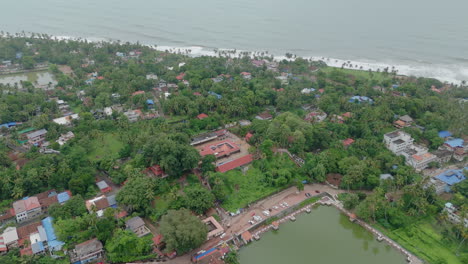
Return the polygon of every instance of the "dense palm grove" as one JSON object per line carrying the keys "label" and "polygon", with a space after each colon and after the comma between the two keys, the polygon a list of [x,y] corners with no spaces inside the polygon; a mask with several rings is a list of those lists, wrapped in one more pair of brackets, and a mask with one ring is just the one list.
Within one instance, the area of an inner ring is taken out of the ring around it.
{"label": "dense palm grove", "polygon": [[[0,38],[0,61],[9,60],[30,69],[33,64],[47,62],[57,81],[56,89],[46,91],[34,88],[34,83],[22,80],[21,85],[0,85],[0,123],[23,122],[19,128],[1,128],[0,159],[0,210],[8,208],[13,201],[51,189],[72,191],[74,197],[64,205],[51,207],[48,213],[54,217],[58,235],[68,248],[94,237],[105,243],[109,261],[124,262],[154,257],[147,242],[132,236],[122,229],[123,225],[109,209],[101,219],[86,211],[84,200],[95,196],[98,190],[95,185],[96,174],[108,177],[117,185],[124,184],[116,199],[130,213],[167,224],[171,216],[178,217],[188,209],[200,215],[215,205],[234,211],[274,192],[306,181],[322,183],[331,172],[343,175],[340,188],[348,190],[361,190],[344,196],[344,204],[361,218],[387,230],[411,230],[419,222],[431,219],[437,223],[446,243],[455,247],[461,263],[468,263],[467,230],[461,225],[454,225],[445,220],[441,211],[447,199],[467,213],[467,180],[455,187],[453,195],[443,199],[437,196],[432,188],[425,188],[425,178],[404,163],[404,158],[389,152],[381,141],[385,133],[395,130],[392,124],[398,116],[409,115],[423,128],[404,128],[418,142],[434,150],[443,143],[436,132],[447,129],[460,137],[468,134],[468,112],[462,99],[468,97],[468,88],[441,83],[434,79],[399,76],[387,69],[377,72],[353,71],[329,68],[322,62],[313,62],[298,58],[279,62],[274,70],[253,65],[250,57],[228,53],[215,57],[189,57],[184,51],[176,53],[160,52],[138,44],[96,43],[52,40],[45,38]],[[249,132],[254,135],[249,141],[256,160],[245,176],[239,169],[227,173],[215,172],[211,156],[202,158],[190,144],[191,137],[244,119],[253,120],[249,126],[233,126],[228,130],[242,138]],[[62,146],[54,143],[50,146],[61,152],[56,155],[41,154],[35,146],[22,156],[28,161],[19,169],[10,158],[8,145],[18,145],[19,130],[30,127],[47,130],[46,140],[53,142],[62,134],[72,130],[76,137]],[[139,109],[144,113],[151,113],[146,100],[155,98],[159,101],[161,117],[132,123],[121,112],[97,118],[96,110],[118,105],[125,109]],[[63,116],[52,96],[66,101],[79,117],[70,127],[58,125],[50,120]],[[14,251],[0,258],[1,263],[53,263],[62,261],[46,257],[29,259],[19,257],[18,252]],[[164,179],[148,178],[141,171],[157,163],[170,176]],[[308,112],[304,106],[325,112],[328,117],[324,122],[310,122],[303,119]],[[287,149],[305,161],[302,167],[297,167],[287,157],[276,154],[275,149]],[[169,249],[185,253],[202,243],[182,244],[175,238]],[[166,94],[155,89],[161,80],[178,85]],[[373,104],[349,102],[349,98],[355,95],[368,96],[374,100]],[[201,177],[209,182],[211,189],[206,189],[192,173],[194,168],[201,172]],[[274,116],[271,121],[253,119],[257,114],[266,111]],[[395,177],[393,182],[380,182],[379,174],[390,173]],[[70,66],[74,73],[67,75],[59,70],[61,64]],[[94,71],[100,76],[89,85],[85,82]],[[138,50],[138,56],[121,58],[117,53],[127,54]],[[341,143],[349,137],[355,140],[348,148]],[[301,93],[306,87],[315,87],[315,93]],[[432,86],[445,89],[441,94],[430,90]],[[242,177],[252,177],[249,183],[236,181]],[[250,72],[252,79],[243,78],[240,72]],[[337,118],[349,112],[350,116],[337,123]],[[209,116],[201,120],[195,117],[204,112]],[[288,82],[276,78],[282,71]],[[159,80],[145,78],[149,74],[156,74]],[[17,52],[22,52],[22,58],[16,59]],[[203,229],[199,237],[207,236]],[[433,262],[444,263],[442,258]]]}

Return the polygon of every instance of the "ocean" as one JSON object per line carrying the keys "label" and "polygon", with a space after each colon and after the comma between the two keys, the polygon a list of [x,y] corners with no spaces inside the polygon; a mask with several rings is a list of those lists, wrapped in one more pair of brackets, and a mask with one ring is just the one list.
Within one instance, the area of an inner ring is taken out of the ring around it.
{"label": "ocean", "polygon": [[444,1],[428,0],[293,0],[286,1],[270,0],[170,0],[40,0],[1,0],[0,31],[12,33],[27,32],[43,33],[61,37],[78,37],[93,40],[116,40],[155,45],[160,49],[191,49],[195,55],[212,54],[213,49],[233,49],[245,51],[266,51],[280,58],[288,52],[299,56],[325,60],[329,65],[340,66],[345,62],[373,69],[395,66],[400,74],[439,78],[444,81],[457,83],[468,78],[468,0],[448,0]]}

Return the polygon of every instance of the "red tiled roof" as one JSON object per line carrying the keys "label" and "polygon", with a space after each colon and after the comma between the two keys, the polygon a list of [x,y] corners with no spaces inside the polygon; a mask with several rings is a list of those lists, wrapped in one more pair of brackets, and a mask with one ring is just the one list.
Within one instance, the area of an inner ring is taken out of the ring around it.
{"label": "red tiled roof", "polygon": [[247,76],[252,74],[248,72],[247,72],[241,72],[240,74],[244,76]]}
{"label": "red tiled roof", "polygon": [[101,199],[100,199],[96,201],[95,200],[95,205],[97,210],[101,210],[105,209],[109,207],[109,203],[107,199],[105,198]]}
{"label": "red tiled roof", "polygon": [[25,256],[26,255],[31,256],[33,255],[32,248],[30,247],[26,248],[20,250],[20,254],[21,256]]}
{"label": "red tiled roof", "polygon": [[46,208],[52,205],[53,204],[58,203],[58,201],[57,196],[51,196],[53,197],[48,197],[40,200],[40,203],[43,208]]}
{"label": "red tiled roof", "polygon": [[118,213],[117,216],[118,219],[122,218],[127,216],[129,214],[125,211],[122,211]]}
{"label": "red tiled roof", "polygon": [[237,159],[223,164],[218,166],[217,169],[217,171],[221,172],[225,172],[239,167],[250,163],[253,161],[253,157],[251,153],[247,155]]}
{"label": "red tiled roof", "polygon": [[148,170],[149,170],[156,176],[162,176],[166,174],[162,169],[160,166],[161,165],[154,165],[148,168]]}
{"label": "red tiled roof", "polygon": [[324,89],[320,89],[318,90],[320,93],[324,93]]}
{"label": "red tiled roof", "polygon": [[246,241],[248,241],[252,240],[252,236],[250,232],[249,231],[245,231],[245,232],[241,234],[242,239]]}
{"label": "red tiled roof", "polygon": [[202,114],[197,115],[197,119],[201,120],[208,117],[208,115],[204,113],[200,113]]}
{"label": "red tiled roof", "polygon": [[39,202],[37,197],[31,197],[26,200],[24,200],[25,204],[25,207],[27,211],[35,209],[41,207],[41,206]]}
{"label": "red tiled roof", "polygon": [[177,77],[176,75],[176,79],[179,80],[183,80],[183,78],[184,78],[186,74],[184,73],[180,73]]}
{"label": "red tiled roof", "polygon": [[194,92],[193,95],[197,96],[201,96],[202,94],[198,92]]}
{"label": "red tiled roof", "polygon": [[97,77],[98,80],[103,80],[105,78],[102,76]]}
{"label": "red tiled roof", "polygon": [[354,139],[350,138],[346,138],[348,139],[343,140],[343,144],[344,146],[348,146],[354,143]]}
{"label": "red tiled roof", "polygon": [[245,140],[248,141],[252,138],[253,134],[249,132],[248,132],[245,137]]}
{"label": "red tiled roof", "polygon": [[34,233],[38,232],[37,227],[40,226],[41,226],[41,222],[35,222],[25,226],[19,227],[17,229],[18,238],[21,239],[28,239],[29,236]]}
{"label": "red tiled roof", "polygon": [[133,93],[132,92],[132,96],[143,94],[145,94],[145,91],[137,91]]}
{"label": "red tiled roof", "polygon": [[344,117],[350,118],[352,115],[352,113],[351,112],[347,112],[341,115]]}
{"label": "red tiled roof", "polygon": [[239,151],[240,149],[236,144],[229,140],[225,140],[223,141],[217,142],[211,145],[206,146],[200,150],[200,155],[203,156],[210,155],[214,155],[218,158],[231,155],[231,154]]}
{"label": "red tiled roof", "polygon": [[161,234],[159,234],[151,239],[153,240],[153,241],[155,245],[159,245],[162,241],[163,237]]}

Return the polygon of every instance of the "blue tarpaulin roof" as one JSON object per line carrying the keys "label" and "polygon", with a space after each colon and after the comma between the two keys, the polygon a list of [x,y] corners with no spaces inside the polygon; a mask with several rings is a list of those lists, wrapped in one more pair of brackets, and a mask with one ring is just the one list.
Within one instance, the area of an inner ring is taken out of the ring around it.
{"label": "blue tarpaulin roof", "polygon": [[[436,178],[449,185],[453,185],[462,181],[466,179],[465,175],[463,174],[463,170],[461,169],[459,170],[449,170],[445,171],[437,176],[436,177]],[[468,169],[468,167],[465,167],[465,169]]]}
{"label": "blue tarpaulin roof", "polygon": [[458,147],[463,147],[464,140],[459,138],[455,138],[457,139],[452,139],[445,142],[445,144],[446,144],[453,148]]}
{"label": "blue tarpaulin roof", "polygon": [[154,101],[150,99],[149,99],[145,102],[150,105],[154,105]]}
{"label": "blue tarpaulin roof", "polygon": [[61,192],[63,193],[59,193],[57,196],[57,199],[59,203],[63,203],[69,200],[70,198],[69,194],[66,192]]}
{"label": "blue tarpaulin roof", "polygon": [[439,133],[438,131],[438,136],[442,138],[444,138],[452,136],[452,133],[448,131],[440,131]]}
{"label": "blue tarpaulin roof", "polygon": [[47,217],[41,221],[46,233],[47,237],[47,243],[49,247],[50,250],[60,250],[64,244],[64,242],[58,241],[56,235],[55,236],[55,231],[52,224],[52,217]]}

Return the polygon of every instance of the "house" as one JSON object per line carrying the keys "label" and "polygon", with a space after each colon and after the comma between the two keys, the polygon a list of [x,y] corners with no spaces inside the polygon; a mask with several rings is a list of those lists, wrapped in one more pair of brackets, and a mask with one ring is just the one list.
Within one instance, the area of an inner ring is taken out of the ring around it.
{"label": "house", "polygon": [[230,251],[229,246],[225,245],[221,245],[207,250],[204,250],[195,255],[193,255],[191,259],[192,263],[201,264],[221,264],[226,263],[222,260],[226,254]]}
{"label": "house", "polygon": [[218,221],[212,216],[211,216],[201,221],[204,223],[208,226],[208,230],[207,239],[208,240],[216,236],[218,236],[224,233],[224,229]]}
{"label": "house", "polygon": [[240,120],[239,123],[240,126],[242,127],[251,125],[251,121],[247,120]]}
{"label": "house", "polygon": [[413,120],[410,116],[406,115],[399,117],[399,119],[394,122],[394,126],[398,128],[408,127],[412,125],[413,124]]}
{"label": "house", "polygon": [[351,103],[356,103],[360,104],[363,103],[367,103],[372,104],[373,102],[374,101],[370,98],[366,96],[353,96],[347,101]]}
{"label": "house", "polygon": [[186,74],[184,73],[180,73],[177,77],[176,75],[176,79],[180,81],[183,80]]}
{"label": "house", "polygon": [[467,150],[467,146],[465,142],[465,147],[463,148],[458,148],[454,151],[453,158],[458,161],[463,161],[467,153],[466,148]]}
{"label": "house", "polygon": [[208,94],[211,95],[215,96],[218,100],[222,98],[222,95],[216,93],[211,91],[208,91]]}
{"label": "house", "polygon": [[454,154],[450,151],[445,149],[439,149],[437,150],[432,152],[437,158],[437,162],[441,163],[445,163],[449,162],[453,155]]}
{"label": "house", "polygon": [[305,88],[301,90],[301,93],[304,94],[309,94],[315,91],[315,89],[313,88]]}
{"label": "house", "polygon": [[8,249],[19,246],[18,245],[18,237],[17,228],[15,227],[8,227],[2,232],[4,233],[0,236],[3,238],[3,245]]}
{"label": "house", "polygon": [[13,208],[15,212],[17,222],[20,223],[27,220],[34,218],[38,216],[42,213],[41,206],[37,197],[27,197],[22,200],[17,201],[13,203]]}
{"label": "house", "polygon": [[253,66],[258,67],[263,67],[261,66],[265,65],[266,62],[263,60],[253,60],[251,61]]}
{"label": "house", "polygon": [[389,180],[393,180],[395,178],[390,174],[380,174],[380,177],[379,177],[381,181]]}
{"label": "house", "polygon": [[137,216],[126,221],[126,228],[134,233],[139,237],[142,237],[151,233],[149,229],[146,226],[142,218],[141,218]]}
{"label": "house", "polygon": [[62,146],[67,142],[75,137],[74,133],[71,131],[70,131],[65,134],[61,134],[61,135],[57,141],[56,142],[61,146]]}
{"label": "house", "polygon": [[253,77],[252,76],[251,73],[247,72],[241,72],[240,74],[244,79],[249,80]]}
{"label": "house", "polygon": [[240,152],[240,147],[236,145],[236,144],[229,140],[223,140],[225,141],[216,142],[215,144],[203,147],[199,152],[202,157],[209,155],[213,155],[218,159],[226,157],[228,157],[232,154],[239,152]]}
{"label": "house", "polygon": [[394,153],[394,154],[399,155],[410,146],[412,145],[414,141],[412,137],[407,133],[402,131],[394,131],[384,135],[384,142],[387,148]]}
{"label": "house", "polygon": [[147,80],[158,80],[158,76],[155,74],[147,74],[146,77]]}
{"label": "house", "polygon": [[230,170],[249,164],[253,161],[253,157],[251,153],[247,155],[237,159],[225,162],[222,163],[217,166],[216,170],[223,173]]}
{"label": "house", "polygon": [[110,195],[106,197],[107,201],[108,201],[109,207],[116,208],[117,208],[117,206],[116,195]]}
{"label": "house", "polygon": [[74,247],[76,248],[71,251],[70,252],[70,259],[71,263],[76,264],[84,264],[101,258],[104,256],[104,252],[102,243],[96,238],[95,238],[93,239],[92,239],[77,245]]}
{"label": "house", "polygon": [[79,115],[77,114],[71,114],[73,115],[69,115],[54,119],[53,120],[54,123],[61,125],[70,126],[72,124],[72,120],[77,119],[79,119]]}
{"label": "house", "polygon": [[452,136],[452,133],[448,131],[439,131],[438,134],[439,137],[445,139],[447,139]]}
{"label": "house", "polygon": [[436,194],[440,195],[441,194],[445,192],[446,192],[450,191],[446,189],[447,187],[447,185],[443,182],[438,179],[434,178],[430,178],[429,182],[425,185],[425,189],[426,188],[430,186],[433,186],[435,190]]}
{"label": "house", "polygon": [[[443,211],[447,213],[448,218],[452,223],[457,224],[461,223],[461,218],[457,209],[452,203],[448,202],[449,203],[446,203]],[[468,228],[468,218],[463,218],[463,223],[466,228]]]}
{"label": "house", "polygon": [[103,180],[96,183],[96,184],[102,193],[110,192],[113,189]]}
{"label": "house", "polygon": [[328,115],[324,112],[318,111],[314,111],[307,114],[304,119],[305,121],[314,122],[321,122],[325,120],[327,116]]}
{"label": "house", "polygon": [[217,139],[224,139],[227,134],[227,130],[225,129],[221,129],[223,130],[220,130],[212,132],[204,133],[192,138],[191,140],[191,144],[192,146],[204,143]]}
{"label": "house", "polygon": [[41,129],[28,134],[26,136],[28,140],[28,143],[32,145],[39,145],[43,142],[45,141],[45,137],[47,133],[47,130],[45,129]]}
{"label": "house", "polygon": [[142,111],[133,110],[129,110],[126,112],[124,112],[124,115],[128,118],[129,122],[134,122],[138,121],[139,116],[140,118],[141,112]]}
{"label": "house", "polygon": [[343,146],[347,147],[354,143],[355,141],[355,140],[351,138],[348,138],[342,141]]}
{"label": "house", "polygon": [[102,195],[89,200],[88,199],[85,203],[86,207],[90,213],[95,211],[98,216],[101,217],[102,217],[105,209],[109,207],[110,207],[109,201],[106,196]]}
{"label": "house", "polygon": [[[51,252],[56,251],[60,251],[65,243],[61,241],[58,240],[56,234],[55,235],[55,230],[52,224],[53,220],[53,218],[52,217],[48,217],[40,221],[47,238],[46,241],[46,245],[49,251]],[[39,234],[41,234],[41,229],[42,228],[38,227]]]}
{"label": "house", "polygon": [[264,112],[263,112],[257,115],[255,118],[259,120],[271,120],[273,118],[271,114],[266,111]]}
{"label": "house", "polygon": [[460,138],[453,138],[455,139],[451,139],[444,142],[444,147],[449,150],[451,151],[455,151],[458,148],[464,148],[464,140]]}
{"label": "house", "polygon": [[250,132],[248,132],[245,137],[246,138],[244,138],[246,142],[249,142],[250,140],[253,136],[254,135]]}
{"label": "house", "polygon": [[8,249],[4,241],[4,239],[1,235],[0,237],[0,255],[5,254],[8,250]]}
{"label": "house", "polygon": [[133,93],[132,92],[132,96],[141,95],[145,94],[145,91],[143,91],[139,90],[141,91],[137,91]]}
{"label": "house", "polygon": [[[462,181],[466,180],[466,175],[464,173],[463,169],[454,169],[449,169],[436,176],[437,177],[434,178],[439,180],[445,184],[444,189],[445,192],[451,192],[451,187],[456,184]],[[463,168],[468,171],[468,167]]]}
{"label": "house", "polygon": [[146,105],[147,104],[149,108],[153,108],[154,106],[154,101],[151,99],[147,99],[146,101]]}
{"label": "house", "polygon": [[248,231],[246,231],[242,233],[241,236],[242,241],[246,244],[252,241],[252,237],[253,238],[251,233]]}
{"label": "house", "polygon": [[15,220],[15,213],[13,208],[10,208],[0,213],[0,226],[7,223],[12,222]]}
{"label": "house", "polygon": [[416,154],[412,155],[409,159],[407,157],[406,162],[406,163],[416,169],[416,171],[420,171],[426,168],[427,168],[428,164],[432,162],[436,162],[437,160],[437,156],[436,156],[431,153],[425,153],[423,154]]}
{"label": "house", "polygon": [[147,175],[151,177],[165,178],[168,177],[168,174],[160,167],[161,166],[156,164],[152,166],[147,168],[144,172]]}
{"label": "house", "polygon": [[202,113],[198,115],[197,116],[196,118],[200,120],[207,118],[208,118],[208,115],[204,113]]}
{"label": "house", "polygon": [[327,183],[333,187],[335,188],[339,188],[341,184],[343,176],[343,175],[336,173],[330,173],[326,175],[326,183]]}

